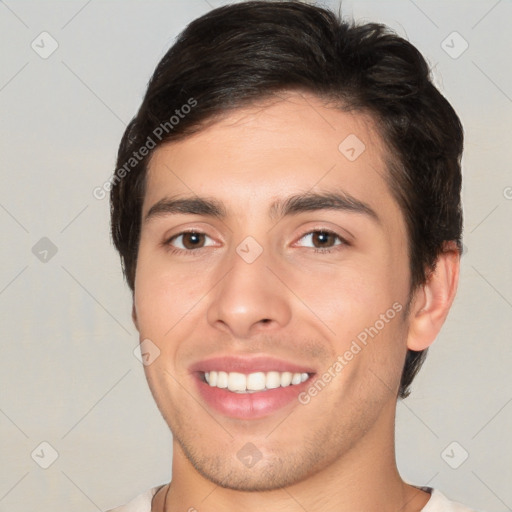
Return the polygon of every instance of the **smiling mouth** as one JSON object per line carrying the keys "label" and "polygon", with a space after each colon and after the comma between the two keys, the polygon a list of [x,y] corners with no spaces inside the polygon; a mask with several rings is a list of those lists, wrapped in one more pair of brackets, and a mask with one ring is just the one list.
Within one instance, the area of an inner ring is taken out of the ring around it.
{"label": "smiling mouth", "polygon": [[272,371],[264,372],[256,372],[247,374],[236,372],[213,371],[199,373],[202,381],[213,388],[224,389],[233,393],[246,394],[261,392],[279,388],[285,388],[295,386],[305,382],[312,377],[313,373],[300,373]]}

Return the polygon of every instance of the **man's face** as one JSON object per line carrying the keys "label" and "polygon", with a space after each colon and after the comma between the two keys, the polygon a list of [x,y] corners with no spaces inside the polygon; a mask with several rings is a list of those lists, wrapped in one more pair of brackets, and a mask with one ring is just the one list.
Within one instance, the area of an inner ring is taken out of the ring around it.
{"label": "man's face", "polygon": [[[174,436],[174,457],[183,468],[192,466],[203,476],[221,486],[249,490],[271,489],[298,482],[348,458],[353,447],[363,464],[371,464],[377,450],[392,443],[396,396],[406,351],[407,323],[404,313],[409,291],[409,270],[405,221],[385,182],[384,146],[368,116],[327,108],[314,96],[290,94],[287,98],[230,113],[219,122],[183,140],[156,149],[149,166],[135,284],[134,314],[141,339],[157,346],[161,353],[145,369],[151,391]],[[337,194],[350,201],[337,208],[320,207],[312,200],[290,209],[269,206],[300,194]],[[185,198],[214,200],[226,216],[209,215],[208,210],[176,210],[167,200]],[[226,374],[230,389],[267,386],[274,389],[240,393],[224,388]],[[307,374],[308,381],[287,385],[294,373]],[[205,377],[218,381],[214,388],[205,382]]]}

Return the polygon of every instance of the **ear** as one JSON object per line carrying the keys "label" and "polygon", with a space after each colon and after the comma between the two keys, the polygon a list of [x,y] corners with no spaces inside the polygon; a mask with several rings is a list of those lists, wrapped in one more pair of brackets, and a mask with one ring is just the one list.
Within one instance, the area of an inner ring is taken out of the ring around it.
{"label": "ear", "polygon": [[435,268],[428,278],[426,283],[417,289],[414,295],[409,316],[409,329],[407,347],[414,351],[420,351],[425,349],[433,343],[444,323],[455,297],[459,278],[460,258],[460,252],[455,242],[451,241],[444,244],[443,251],[438,257]]}
{"label": "ear", "polygon": [[137,315],[135,305],[133,301],[132,306],[132,319],[136,329],[139,331],[139,328],[137,319]]}

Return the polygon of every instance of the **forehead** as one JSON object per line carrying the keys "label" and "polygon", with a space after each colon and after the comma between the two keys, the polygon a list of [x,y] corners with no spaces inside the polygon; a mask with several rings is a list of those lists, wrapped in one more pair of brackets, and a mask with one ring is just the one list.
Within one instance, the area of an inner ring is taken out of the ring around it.
{"label": "forehead", "polygon": [[191,136],[159,147],[154,151],[148,167],[147,185],[142,214],[146,215],[152,205],[167,195],[206,196],[218,198],[232,215],[261,214],[261,209],[290,194],[311,191],[340,191],[396,216],[397,207],[386,185],[386,165],[387,149],[370,115],[358,112],[346,112],[331,106],[315,96],[291,92],[287,96],[258,103],[246,108],[230,111],[214,123]]}

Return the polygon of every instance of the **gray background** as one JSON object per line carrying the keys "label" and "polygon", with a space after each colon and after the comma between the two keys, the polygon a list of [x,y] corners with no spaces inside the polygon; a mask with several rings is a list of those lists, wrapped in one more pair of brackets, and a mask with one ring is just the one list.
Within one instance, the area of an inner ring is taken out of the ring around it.
{"label": "gray background", "polygon": [[[170,478],[171,438],[147,388],[141,365],[133,354],[138,339],[130,318],[130,294],[122,279],[118,260],[109,240],[107,199],[95,200],[91,191],[105,182],[113,171],[117,146],[125,126],[138,107],[151,72],[181,29],[192,19],[225,2],[209,0],[125,2],[107,1],[28,2],[0,1],[0,167],[1,171],[0,212],[2,243],[0,274],[0,303],[2,338],[0,364],[0,511],[104,510]],[[512,314],[512,175],[511,168],[512,74],[510,65],[512,1],[353,1],[343,2],[344,15],[363,20],[385,22],[418,46],[433,67],[436,83],[460,114],[466,133],[464,164],[465,253],[458,296],[447,322],[414,385],[412,395],[397,407],[397,451],[399,468],[407,482],[438,487],[449,497],[488,511],[512,510],[512,388],[510,379]],[[53,44],[45,30],[59,45],[47,59],[39,55]]]}

